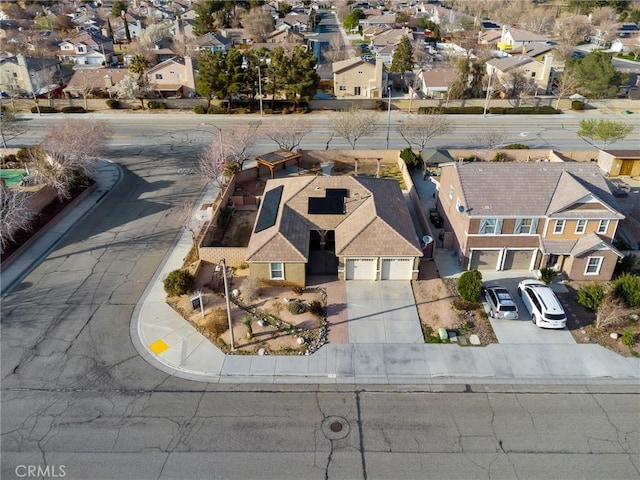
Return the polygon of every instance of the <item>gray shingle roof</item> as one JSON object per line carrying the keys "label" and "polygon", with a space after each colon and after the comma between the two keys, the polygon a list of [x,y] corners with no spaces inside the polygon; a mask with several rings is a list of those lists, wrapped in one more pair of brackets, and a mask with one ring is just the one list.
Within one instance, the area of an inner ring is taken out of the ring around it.
{"label": "gray shingle roof", "polygon": [[[269,180],[264,193],[280,185],[285,186],[274,226],[252,234],[247,251],[246,260],[256,262],[280,261],[289,262],[305,262],[308,258],[310,230],[334,230],[336,255],[365,255],[418,256],[422,254],[415,229],[400,187],[394,180],[344,176],[337,177],[325,176],[305,176],[292,178]],[[309,197],[324,197],[327,188],[343,188],[348,190],[349,196],[345,200],[345,215],[308,214]]]}
{"label": "gray shingle roof", "polygon": [[610,250],[617,254],[621,258],[625,256],[614,247],[605,239],[596,233],[592,233],[582,237],[577,240],[571,251],[571,255],[577,257],[596,250],[605,249]]}
{"label": "gray shingle roof", "polygon": [[521,55],[517,55],[508,57],[496,59],[492,59],[486,62],[489,65],[493,66],[498,70],[504,72],[508,71],[510,69],[519,67],[525,65],[534,61],[533,59],[527,56]]}
{"label": "gray shingle roof", "polygon": [[455,168],[459,176],[465,204],[471,217],[502,216],[545,216],[584,197],[587,192],[593,195],[609,209],[610,218],[623,218],[618,209],[617,204],[599,168],[593,163],[555,163],[541,162],[519,163],[501,163],[483,162],[462,164],[454,163],[443,168]]}

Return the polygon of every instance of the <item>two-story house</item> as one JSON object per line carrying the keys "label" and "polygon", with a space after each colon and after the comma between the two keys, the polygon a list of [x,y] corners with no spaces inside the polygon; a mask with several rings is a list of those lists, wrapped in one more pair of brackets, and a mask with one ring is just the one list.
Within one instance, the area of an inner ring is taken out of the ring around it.
{"label": "two-story house", "polygon": [[192,50],[198,52],[208,50],[214,53],[217,52],[226,52],[230,50],[232,46],[232,40],[220,34],[212,32],[209,32],[199,37],[197,37],[189,47]]}
{"label": "two-story house", "polygon": [[621,255],[611,243],[623,214],[618,211],[615,200],[599,168],[594,163],[503,163],[475,162],[471,163],[453,163],[441,165],[441,176],[438,197],[438,210],[445,220],[443,236],[447,246],[455,249],[461,264],[465,269],[506,270],[516,269],[533,270],[551,266],[572,280],[609,280]]}
{"label": "two-story house", "polygon": [[58,57],[62,63],[72,63],[76,65],[108,65],[111,61],[113,54],[113,44],[111,40],[98,34],[86,32],[83,32],[75,36],[60,43],[59,48]]}
{"label": "two-story house", "polygon": [[549,53],[545,55],[543,61],[539,61],[525,54],[491,59],[486,62],[486,66],[487,74],[491,77],[494,82],[498,81],[504,85],[509,82],[505,74],[511,71],[518,70],[522,72],[525,76],[537,90],[542,93],[549,93],[552,85],[554,76],[553,61],[553,55]]}
{"label": "two-story house", "polygon": [[28,57],[19,54],[0,60],[0,90],[13,97],[20,94],[31,95],[45,93],[50,89],[57,88],[61,80],[60,67],[60,62],[56,60],[44,58]]}
{"label": "two-story house", "polygon": [[512,51],[511,50],[521,51],[523,47],[531,43],[545,43],[551,41],[552,38],[521,29],[514,28],[504,25],[503,24],[501,38],[497,45],[500,50]]}
{"label": "two-story house", "polygon": [[366,60],[360,57],[357,57],[333,63],[334,94],[337,98],[346,97],[377,98],[382,98],[382,93],[386,87],[388,82],[386,69],[381,58],[377,58],[374,60]]}
{"label": "two-story house", "polygon": [[194,66],[194,60],[189,56],[177,57],[167,60],[147,69],[146,74],[149,83],[151,84],[161,97],[174,96],[187,96],[195,91],[196,86],[195,83],[196,70]]}

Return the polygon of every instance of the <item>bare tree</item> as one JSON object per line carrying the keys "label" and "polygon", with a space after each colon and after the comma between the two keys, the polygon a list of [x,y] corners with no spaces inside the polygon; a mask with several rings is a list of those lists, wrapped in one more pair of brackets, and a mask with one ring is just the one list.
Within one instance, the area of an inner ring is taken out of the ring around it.
{"label": "bare tree", "polygon": [[573,46],[566,44],[558,44],[553,50],[553,55],[555,60],[561,61],[565,61],[571,59],[574,53],[574,49]]}
{"label": "bare tree", "polygon": [[263,129],[262,134],[265,138],[271,140],[277,144],[280,149],[292,151],[299,146],[303,138],[311,132],[311,127],[308,121],[304,119],[296,119],[289,117],[281,122],[273,123]]}
{"label": "bare tree", "polygon": [[606,327],[615,326],[621,324],[632,312],[625,304],[623,300],[607,294],[597,309],[596,314],[596,328],[600,329]]}
{"label": "bare tree", "polygon": [[556,85],[552,92],[557,96],[557,99],[555,107],[556,111],[559,107],[560,101],[565,95],[569,94],[574,91],[579,85],[579,81],[576,75],[574,70],[565,70],[563,74],[557,79]]}
{"label": "bare tree", "polygon": [[584,42],[586,38],[590,35],[592,27],[586,16],[580,15],[565,14],[556,19],[555,32],[560,40],[564,43],[572,45],[577,45]]}
{"label": "bare tree", "polygon": [[242,23],[244,26],[245,31],[250,38],[256,42],[264,42],[266,36],[274,30],[274,20],[270,13],[262,7],[254,7],[242,18]]}
{"label": "bare tree", "polygon": [[414,146],[421,151],[425,149],[427,144],[434,138],[438,136],[444,135],[453,131],[453,126],[446,116],[439,114],[429,115],[409,116],[400,123],[399,127],[399,131],[403,139],[408,143],[410,148]]}
{"label": "bare tree", "polygon": [[193,201],[188,201],[183,204],[181,217],[185,229],[191,234],[192,240],[192,245],[197,254],[198,241],[201,235],[206,222],[205,218],[201,215],[199,213],[198,205]]}
{"label": "bare tree", "polygon": [[481,130],[470,136],[470,139],[480,147],[484,147],[488,149],[494,149],[505,141],[507,135],[506,131],[500,129],[494,128],[487,129]]}
{"label": "bare tree", "polygon": [[255,144],[258,137],[256,133],[257,127],[251,126],[223,130],[224,161],[228,163],[234,163],[238,165],[239,170],[243,169],[244,164],[249,157],[249,151]]}
{"label": "bare tree", "polygon": [[215,138],[209,147],[204,149],[198,158],[198,164],[196,168],[196,173],[216,185],[217,185],[222,191],[227,184],[229,179],[226,174],[225,165],[222,155],[221,145],[218,138]]}
{"label": "bare tree", "polygon": [[17,118],[13,110],[5,109],[0,117],[0,137],[3,148],[7,148],[7,138],[12,139],[23,133],[27,130],[26,124],[21,120]]}
{"label": "bare tree", "polygon": [[373,136],[377,130],[377,122],[379,114],[367,111],[362,111],[355,108],[335,113],[332,116],[332,130],[338,136],[346,139],[353,149],[355,149],[356,143],[360,138],[364,137]]}
{"label": "bare tree", "polygon": [[15,241],[15,235],[21,230],[29,230],[31,227],[31,222],[33,215],[30,205],[29,198],[30,193],[14,189],[9,189],[6,185],[4,181],[0,181],[0,250],[4,250],[9,245]]}
{"label": "bare tree", "polygon": [[30,172],[37,181],[54,188],[60,198],[68,197],[71,189],[86,178],[94,169],[99,156],[102,152],[106,141],[110,134],[108,126],[103,122],[95,120],[83,120],[67,119],[48,128],[43,138],[37,147],[29,149],[27,161]]}
{"label": "bare tree", "polygon": [[144,99],[150,95],[153,91],[153,87],[146,81],[146,76],[138,74],[128,74],[112,88],[118,98],[136,99],[140,100],[142,109],[144,109]]}
{"label": "bare tree", "polygon": [[529,95],[535,91],[535,85],[532,80],[523,69],[513,69],[498,77],[498,82],[497,89],[503,92],[505,97],[512,101],[515,105],[519,104],[522,98]]}
{"label": "bare tree", "polygon": [[323,55],[326,60],[331,63],[344,60],[351,58],[353,53],[351,49],[347,47],[345,43],[341,34],[336,34],[331,37],[328,48],[323,49]]}
{"label": "bare tree", "polygon": [[601,6],[593,9],[589,16],[592,24],[595,25],[602,25],[608,23],[614,22],[618,19],[618,14],[614,8],[610,6]]}

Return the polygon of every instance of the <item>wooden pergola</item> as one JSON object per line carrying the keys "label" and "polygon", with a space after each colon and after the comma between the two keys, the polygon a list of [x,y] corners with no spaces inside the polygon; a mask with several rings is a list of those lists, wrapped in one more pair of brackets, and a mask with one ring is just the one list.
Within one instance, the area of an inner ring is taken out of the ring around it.
{"label": "wooden pergola", "polygon": [[276,166],[282,164],[284,169],[286,166],[286,162],[294,160],[296,161],[298,175],[300,168],[300,159],[302,155],[299,153],[292,152],[288,150],[282,149],[256,157],[257,166],[263,165],[270,169],[270,178],[274,180],[274,174]]}

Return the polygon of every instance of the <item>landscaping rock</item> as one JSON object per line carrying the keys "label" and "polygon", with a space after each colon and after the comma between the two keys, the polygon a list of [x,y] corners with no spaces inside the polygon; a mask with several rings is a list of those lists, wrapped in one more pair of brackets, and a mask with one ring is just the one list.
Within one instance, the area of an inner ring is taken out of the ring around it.
{"label": "landscaping rock", "polygon": [[472,334],[469,338],[469,343],[470,341],[471,345],[477,346],[481,345],[480,339],[479,339],[478,335],[474,334]]}
{"label": "landscaping rock", "polygon": [[449,338],[448,333],[446,328],[442,327],[441,326],[438,330],[438,334],[441,340],[446,340]]}
{"label": "landscaping rock", "polygon": [[621,338],[619,334],[614,332],[610,334],[610,338],[615,339]]}

